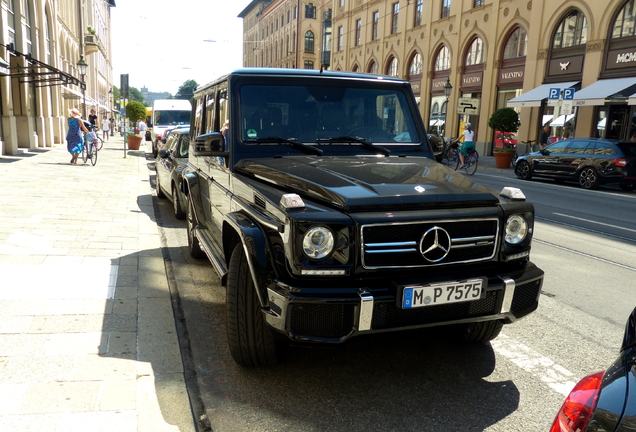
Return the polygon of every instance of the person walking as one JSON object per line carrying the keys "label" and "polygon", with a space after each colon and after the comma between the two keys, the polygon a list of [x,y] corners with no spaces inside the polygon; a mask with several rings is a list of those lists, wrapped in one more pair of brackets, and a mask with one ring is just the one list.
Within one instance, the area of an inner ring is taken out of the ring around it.
{"label": "person walking", "polygon": [[460,149],[460,162],[461,164],[459,168],[465,168],[464,156],[474,151],[475,149],[474,137],[475,133],[472,129],[471,123],[466,123],[464,126],[464,130],[461,137],[454,141],[453,144],[458,143],[463,137],[463,142]]}
{"label": "person walking", "polygon": [[550,126],[549,125],[545,125],[540,135],[540,141],[541,149],[542,149],[548,145],[549,138],[551,130]]}
{"label": "person walking", "polygon": [[109,136],[110,126],[110,122],[106,115],[104,114],[102,121],[103,140],[108,142]]}
{"label": "person walking", "polygon": [[90,123],[94,126],[97,126],[97,118],[98,118],[94,109],[91,109],[89,115],[88,119]]}
{"label": "person walking", "polygon": [[83,132],[88,132],[88,130],[84,124],[81,114],[77,108],[73,108],[69,110],[70,117],[68,119],[68,130],[66,138],[67,144],[67,149],[72,157],[70,161],[71,164],[76,164],[80,153],[82,152],[84,143]]}
{"label": "person walking", "polygon": [[139,132],[139,133],[143,138],[145,140],[146,133],[147,129],[148,129],[146,123],[142,120],[144,119],[139,119],[137,128]]}

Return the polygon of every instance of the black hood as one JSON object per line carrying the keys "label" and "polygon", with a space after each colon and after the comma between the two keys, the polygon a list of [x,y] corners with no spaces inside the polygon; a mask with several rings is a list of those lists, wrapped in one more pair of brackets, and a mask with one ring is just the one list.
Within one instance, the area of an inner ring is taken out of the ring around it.
{"label": "black hood", "polygon": [[286,189],[284,193],[294,192],[308,199],[316,200],[349,211],[368,211],[392,209],[404,210],[437,207],[491,206],[499,204],[497,194],[493,190],[477,184],[466,177],[430,159],[423,157],[326,157],[304,156],[252,160],[248,159],[241,160],[236,166],[237,172]]}

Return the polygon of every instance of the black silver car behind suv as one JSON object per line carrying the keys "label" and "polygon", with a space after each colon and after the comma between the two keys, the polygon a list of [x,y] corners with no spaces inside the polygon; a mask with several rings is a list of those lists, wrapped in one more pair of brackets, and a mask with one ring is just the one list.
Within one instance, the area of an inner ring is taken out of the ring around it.
{"label": "black silver car behind suv", "polygon": [[636,189],[636,142],[589,138],[575,138],[562,140],[552,144],[537,152],[519,157],[515,169],[515,173],[520,179],[529,180],[534,176],[552,178],[558,181],[577,181],[582,188],[591,189],[595,188],[602,184],[617,184],[624,190],[630,191]]}

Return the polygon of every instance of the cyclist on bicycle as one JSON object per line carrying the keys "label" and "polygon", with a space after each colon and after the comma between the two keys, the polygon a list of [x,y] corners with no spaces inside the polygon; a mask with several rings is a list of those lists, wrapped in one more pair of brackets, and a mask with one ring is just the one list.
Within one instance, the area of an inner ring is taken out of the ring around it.
{"label": "cyclist on bicycle", "polygon": [[471,123],[465,123],[463,132],[461,136],[451,143],[456,144],[463,140],[460,150],[460,164],[459,168],[464,168],[465,166],[464,156],[469,154],[475,151],[474,134]]}

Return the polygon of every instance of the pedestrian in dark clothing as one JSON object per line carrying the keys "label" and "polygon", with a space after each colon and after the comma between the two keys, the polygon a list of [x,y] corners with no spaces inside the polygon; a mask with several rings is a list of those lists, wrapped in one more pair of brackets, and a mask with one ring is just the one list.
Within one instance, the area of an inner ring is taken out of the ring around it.
{"label": "pedestrian in dark clothing", "polygon": [[540,142],[541,148],[543,148],[549,144],[550,127],[549,125],[545,125],[542,132],[541,133],[540,138]]}
{"label": "pedestrian in dark clothing", "polygon": [[88,120],[93,126],[97,126],[97,114],[96,116],[95,110],[91,109],[90,112]]}

